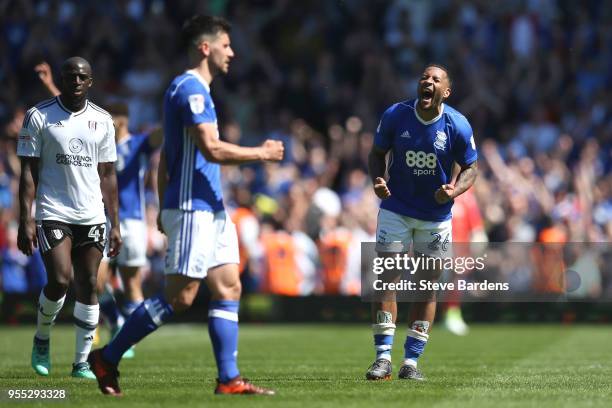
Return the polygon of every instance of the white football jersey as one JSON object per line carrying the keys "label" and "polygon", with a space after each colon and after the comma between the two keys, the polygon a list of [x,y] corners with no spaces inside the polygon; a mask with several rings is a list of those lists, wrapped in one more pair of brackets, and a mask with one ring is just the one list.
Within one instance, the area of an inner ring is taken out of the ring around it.
{"label": "white football jersey", "polygon": [[109,113],[88,101],[82,111],[72,112],[63,105],[59,97],[44,101],[27,111],[19,136],[17,151],[19,156],[40,158],[38,183],[36,197],[36,220],[55,220],[71,224],[89,225],[102,223],[106,221],[98,171],[98,163],[116,161],[115,133],[112,118]]}

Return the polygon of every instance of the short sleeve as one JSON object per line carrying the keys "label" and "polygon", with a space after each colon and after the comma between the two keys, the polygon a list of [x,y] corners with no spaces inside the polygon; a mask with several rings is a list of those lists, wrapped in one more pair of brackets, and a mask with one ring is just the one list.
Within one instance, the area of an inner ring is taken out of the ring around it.
{"label": "short sleeve", "polygon": [[476,161],[478,157],[472,129],[469,123],[465,117],[460,117],[455,123],[455,141],[453,145],[453,158],[459,165],[463,166],[468,165]]}
{"label": "short sleeve", "polygon": [[40,157],[41,152],[43,121],[41,113],[35,108],[31,108],[26,114],[24,118],[23,124],[18,136],[17,155],[27,157]]}
{"label": "short sleeve", "polygon": [[183,122],[186,126],[192,126],[201,123],[212,123],[216,122],[216,116],[212,100],[208,92],[201,86],[189,86],[184,84],[179,96],[180,109]]}
{"label": "short sleeve", "polygon": [[116,147],[115,140],[115,129],[113,125],[111,118],[105,121],[105,134],[100,144],[98,154],[98,163],[113,162],[117,161]]}
{"label": "short sleeve", "polygon": [[387,151],[392,147],[393,139],[393,123],[392,125],[393,112],[396,105],[393,105],[384,112],[376,130],[374,141],[374,145],[382,150]]}

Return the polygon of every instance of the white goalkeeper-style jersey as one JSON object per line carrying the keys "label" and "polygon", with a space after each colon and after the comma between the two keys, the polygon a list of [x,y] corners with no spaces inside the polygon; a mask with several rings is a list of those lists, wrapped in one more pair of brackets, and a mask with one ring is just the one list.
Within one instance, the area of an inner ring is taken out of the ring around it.
{"label": "white goalkeeper-style jersey", "polygon": [[55,220],[71,224],[88,225],[104,223],[106,220],[97,163],[116,162],[115,132],[111,115],[88,100],[84,108],[77,112],[72,112],[63,105],[59,96],[45,101],[28,110],[19,134],[17,152],[18,156],[40,158],[38,172],[38,183],[36,195],[36,221]]}

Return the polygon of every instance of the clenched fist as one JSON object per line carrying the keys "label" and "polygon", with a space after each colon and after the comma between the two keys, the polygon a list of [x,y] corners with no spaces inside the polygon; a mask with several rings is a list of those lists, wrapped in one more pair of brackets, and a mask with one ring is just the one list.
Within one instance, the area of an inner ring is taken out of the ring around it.
{"label": "clenched fist", "polygon": [[388,198],[392,195],[387,185],[385,180],[381,177],[377,177],[375,180],[374,187],[375,194],[381,199],[383,200]]}
{"label": "clenched fist", "polygon": [[265,161],[282,161],[284,154],[284,147],[282,142],[280,141],[268,139],[261,146],[263,152],[262,159]]}
{"label": "clenched fist", "polygon": [[440,204],[445,204],[454,198],[454,190],[455,192],[454,186],[453,186],[449,184],[444,184],[434,193],[434,197],[437,203]]}
{"label": "clenched fist", "polygon": [[50,83],[52,84],[53,82],[53,77],[51,68],[48,63],[44,62],[39,64],[34,67],[34,70],[38,75],[41,81],[46,85]]}

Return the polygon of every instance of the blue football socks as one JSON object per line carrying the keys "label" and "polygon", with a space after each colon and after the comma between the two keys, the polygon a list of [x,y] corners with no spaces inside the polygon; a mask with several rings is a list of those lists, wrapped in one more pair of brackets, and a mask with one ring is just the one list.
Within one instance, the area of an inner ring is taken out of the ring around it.
{"label": "blue football socks", "polygon": [[237,364],[238,332],[238,317],[239,301],[221,300],[211,301],[209,307],[209,319],[208,324],[209,328],[209,332],[218,369],[219,382],[225,383],[239,375]]}
{"label": "blue football socks", "polygon": [[413,324],[411,329],[408,329],[408,332],[404,346],[405,355],[404,356],[404,365],[409,365],[417,367],[418,358],[421,356],[427,343],[429,335],[427,333],[429,326],[429,322],[423,321],[415,321]]}
{"label": "blue football socks", "polygon": [[372,325],[372,329],[374,338],[374,343],[376,354],[376,360],[381,359],[385,359],[391,361],[391,354],[394,337],[396,326],[393,322],[393,318],[391,312],[379,310],[381,311],[377,311],[376,319],[376,323]]}
{"label": "blue football socks", "polygon": [[115,298],[109,290],[106,287],[104,291],[101,296],[100,294],[99,300],[99,304],[100,312],[104,318],[107,322],[111,329],[115,329],[120,323],[120,311],[117,306]]}
{"label": "blue football socks", "polygon": [[169,319],[173,314],[172,308],[160,294],[143,302],[134,310],[119,332],[115,337],[105,348],[103,354],[104,359],[114,364],[118,364],[123,354],[132,346],[154,331]]}

